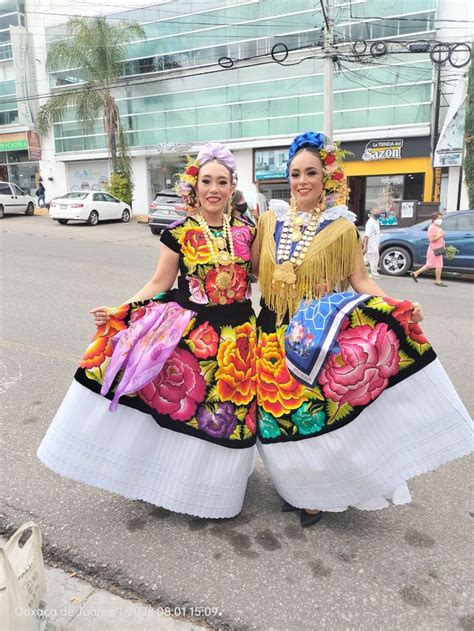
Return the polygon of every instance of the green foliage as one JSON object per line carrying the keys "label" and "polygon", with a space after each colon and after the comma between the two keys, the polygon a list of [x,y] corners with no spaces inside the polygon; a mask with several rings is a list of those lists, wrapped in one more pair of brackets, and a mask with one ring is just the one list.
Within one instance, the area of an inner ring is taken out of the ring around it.
{"label": "green foliage", "polygon": [[67,37],[54,42],[48,47],[47,68],[52,72],[70,69],[77,78],[77,86],[52,95],[48,101],[39,109],[36,119],[36,126],[41,135],[47,134],[55,121],[60,121],[63,108],[69,106],[75,109],[77,118],[82,124],[84,131],[92,131],[101,117],[114,170],[130,176],[130,161],[127,142],[120,123],[120,113],[112,92],[114,85],[120,80],[128,43],[132,40],[146,37],[144,30],[137,22],[109,23],[104,16],[95,17],[72,17],[67,24]]}
{"label": "green foliage", "polygon": [[469,208],[474,208],[474,60],[474,50],[471,56],[469,75],[469,79],[467,95],[467,104],[465,126],[465,142],[464,171],[466,183],[468,188],[469,204]]}
{"label": "green foliage", "polygon": [[113,172],[110,177],[108,186],[106,187],[106,191],[128,204],[132,204],[134,184],[131,176],[127,174],[119,172]]}
{"label": "green foliage", "polygon": [[443,256],[446,260],[450,261],[454,259],[455,257],[459,252],[458,248],[452,245],[446,245],[445,248]]}

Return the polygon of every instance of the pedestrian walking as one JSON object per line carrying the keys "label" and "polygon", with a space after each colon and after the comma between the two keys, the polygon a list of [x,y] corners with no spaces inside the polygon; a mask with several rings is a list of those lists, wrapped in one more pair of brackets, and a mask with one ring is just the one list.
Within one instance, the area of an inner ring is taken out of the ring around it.
{"label": "pedestrian walking", "polygon": [[365,226],[365,230],[363,242],[363,254],[367,256],[370,268],[370,276],[376,279],[380,278],[378,272],[380,240],[380,225],[379,221],[381,214],[380,210],[377,208],[372,208],[369,218]]}
{"label": "pedestrian walking", "polygon": [[[163,232],[160,257],[153,277],[131,298],[118,308],[96,307],[91,312],[98,327],[96,336],[86,352],[70,388],[38,450],[38,457],[52,470],[64,476],[135,499],[141,499],[173,511],[209,518],[231,518],[240,512],[248,480],[254,466],[256,411],[256,322],[250,299],[250,251],[256,228],[231,214],[231,199],[236,184],[235,159],[225,145],[208,142],[180,177],[180,191],[190,214]],[[178,274],[178,288],[171,288]]]}
{"label": "pedestrian walking", "polygon": [[[325,512],[341,512],[352,506],[366,511],[411,501],[407,480],[472,451],[472,421],[419,325],[424,315],[419,304],[391,298],[367,274],[354,215],[343,205],[348,193],[342,162],[344,153],[320,133],[309,132],[296,137],[289,150],[287,171],[292,196],[290,209],[265,212],[258,224],[259,253],[258,272],[263,304],[258,320],[257,390],[258,412],[258,449],[277,490],[284,501],[282,511],[300,510],[300,525],[306,527],[318,522]],[[350,285],[356,293],[347,291]]]}
{"label": "pedestrian walking", "polygon": [[418,276],[431,269],[435,269],[435,285],[441,287],[448,287],[441,279],[443,264],[443,258],[445,246],[444,232],[441,227],[442,223],[442,214],[439,212],[434,212],[431,217],[431,224],[428,229],[427,236],[429,242],[426,255],[426,262],[424,266],[420,268],[415,272],[411,272],[410,275],[415,282],[418,282]]}
{"label": "pedestrian walking", "polygon": [[44,208],[46,204],[45,203],[45,195],[46,193],[44,185],[41,179],[39,185],[39,186],[36,192],[37,199],[39,208]]}

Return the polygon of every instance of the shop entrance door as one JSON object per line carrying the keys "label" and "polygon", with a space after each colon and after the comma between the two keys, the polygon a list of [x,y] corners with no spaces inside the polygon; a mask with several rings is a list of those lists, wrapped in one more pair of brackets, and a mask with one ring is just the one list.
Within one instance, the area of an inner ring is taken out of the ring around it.
{"label": "shop entrance door", "polygon": [[365,211],[365,201],[366,194],[365,177],[361,176],[348,177],[348,185],[350,190],[348,206],[349,210],[355,213],[357,217],[356,221],[357,225],[362,225],[366,222]]}

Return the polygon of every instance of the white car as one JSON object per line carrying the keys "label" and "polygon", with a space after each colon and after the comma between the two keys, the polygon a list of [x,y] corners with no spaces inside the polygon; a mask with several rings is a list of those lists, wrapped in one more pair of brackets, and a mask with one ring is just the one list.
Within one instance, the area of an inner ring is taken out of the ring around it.
{"label": "white car", "polygon": [[128,222],[132,215],[131,210],[129,205],[106,192],[86,191],[68,192],[61,197],[53,199],[50,204],[49,213],[50,217],[62,224],[67,224],[70,220],[77,221],[83,221],[90,225],[97,225],[100,220],[106,220],[119,219],[123,222]]}
{"label": "white car", "polygon": [[35,201],[33,197],[27,194],[19,187],[13,183],[5,182],[0,182],[0,219],[2,219],[5,213],[23,213],[27,215],[33,215],[35,206]]}

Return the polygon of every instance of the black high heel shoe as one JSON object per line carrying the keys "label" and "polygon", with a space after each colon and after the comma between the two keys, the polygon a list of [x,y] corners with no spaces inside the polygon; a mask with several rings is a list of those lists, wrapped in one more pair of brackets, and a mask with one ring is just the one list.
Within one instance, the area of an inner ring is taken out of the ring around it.
{"label": "black high heel shoe", "polygon": [[295,507],[289,503],[284,500],[281,506],[281,512],[287,513],[285,512],[291,512],[299,510],[297,507]]}
{"label": "black high heel shoe", "polygon": [[323,515],[323,511],[319,511],[318,513],[312,514],[307,512],[306,510],[302,509],[300,512],[300,524],[302,528],[305,528],[313,525],[317,523],[322,519]]}

